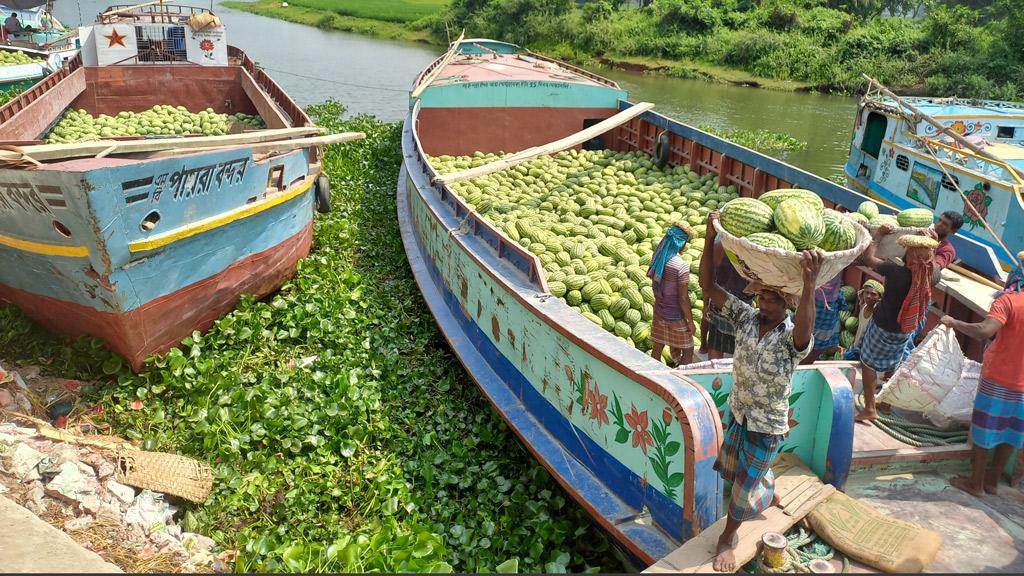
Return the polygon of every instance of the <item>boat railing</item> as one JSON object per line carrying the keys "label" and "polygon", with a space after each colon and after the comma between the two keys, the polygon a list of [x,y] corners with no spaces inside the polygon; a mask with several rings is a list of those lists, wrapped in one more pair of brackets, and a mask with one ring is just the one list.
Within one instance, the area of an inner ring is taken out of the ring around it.
{"label": "boat railing", "polygon": [[[417,129],[412,132],[412,138],[417,160],[420,166],[429,177],[435,190],[443,202],[451,208],[456,218],[462,223],[459,231],[476,236],[482,240],[494,250],[499,258],[506,261],[527,276],[530,282],[543,292],[549,292],[543,269],[538,257],[511,240],[505,233],[499,230],[469,206],[443,183],[435,180],[439,173],[430,163],[420,141]],[[412,121],[418,124],[419,102],[417,102],[412,112]]]}
{"label": "boat railing", "polygon": [[244,69],[250,74],[257,85],[267,93],[290,119],[293,127],[312,126],[313,122],[303,109],[295,103],[293,99],[263,70],[241,50],[236,47],[228,45],[228,59],[237,60]]}
{"label": "boat railing", "polygon": [[0,108],[0,123],[6,122],[64,79],[82,67],[81,54],[76,54],[74,58],[67,60],[62,67],[49,75]]}
{"label": "boat railing", "polygon": [[613,81],[583,69],[543,55],[531,52],[527,50],[527,54],[531,57],[541,61],[555,64],[568,70],[576,74],[587,78],[601,84],[618,89],[619,87],[617,83]]}
{"label": "boat railing", "polygon": [[178,23],[182,17],[205,13],[212,13],[211,9],[205,8],[177,5],[155,4],[153,5],[114,5],[109,7],[99,16],[98,20],[105,23],[114,18],[125,17],[144,22],[155,23]]}
{"label": "boat railing", "polygon": [[959,169],[966,169],[983,176],[988,179],[999,181],[1007,184],[1019,195],[1024,194],[1024,181],[1014,168],[1005,162],[984,157],[970,150],[950,145],[937,140],[908,132],[903,132],[904,137],[917,149],[925,151],[935,157],[937,161],[943,161]]}

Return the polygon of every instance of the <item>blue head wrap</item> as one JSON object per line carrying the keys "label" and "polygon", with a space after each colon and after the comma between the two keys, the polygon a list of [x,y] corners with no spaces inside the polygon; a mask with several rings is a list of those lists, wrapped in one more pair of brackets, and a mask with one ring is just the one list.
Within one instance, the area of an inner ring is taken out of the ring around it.
{"label": "blue head wrap", "polygon": [[1010,273],[1004,286],[1003,293],[1006,294],[1012,294],[1024,291],[1024,268],[1019,263]]}
{"label": "blue head wrap", "polygon": [[660,282],[666,265],[669,260],[678,253],[680,249],[684,246],[689,238],[689,234],[682,228],[676,225],[672,225],[669,229],[664,237],[658,245],[653,255],[650,267],[648,273],[655,281]]}

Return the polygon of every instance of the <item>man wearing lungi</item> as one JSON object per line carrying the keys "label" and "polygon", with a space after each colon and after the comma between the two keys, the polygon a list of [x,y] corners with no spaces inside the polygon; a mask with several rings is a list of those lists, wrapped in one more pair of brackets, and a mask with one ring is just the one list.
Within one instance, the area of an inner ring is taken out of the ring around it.
{"label": "man wearing lungi", "polygon": [[[1008,283],[1002,294],[993,302],[985,319],[978,323],[966,323],[945,315],[940,322],[972,338],[983,339],[995,338],[984,353],[978,390],[975,399],[970,433],[972,444],[972,475],[958,476],[949,481],[952,485],[977,497],[997,493],[998,481],[1014,449],[1020,450],[1024,445],[1024,348],[1024,282]],[[1019,265],[1015,273],[1018,278],[1024,278]],[[990,454],[995,450],[991,465],[987,466]],[[1014,476],[1019,481],[1019,469]]]}
{"label": "man wearing lungi", "polygon": [[800,364],[811,364],[818,360],[821,354],[836,350],[839,346],[840,335],[842,328],[839,321],[839,312],[848,308],[845,298],[841,292],[841,273],[823,286],[815,290],[815,302],[816,310],[813,334],[814,338],[814,349]]}
{"label": "man wearing lungi", "polygon": [[[706,350],[709,359],[722,359],[726,354],[733,355],[735,350],[735,336],[733,327],[729,322],[720,317],[719,309],[705,297],[705,307],[704,318],[708,323],[708,333],[706,338],[702,339],[702,351]],[[738,273],[732,263],[726,255],[720,242],[715,242],[713,255],[715,270],[715,283],[726,291],[747,304],[753,302],[753,295],[747,294],[745,290],[749,282]]]}
{"label": "man wearing lungi", "polygon": [[664,348],[669,347],[672,366],[690,364],[693,358],[693,336],[695,329],[689,299],[689,265],[679,255],[690,238],[695,237],[692,230],[686,223],[676,223],[671,226],[653,254],[647,274],[652,279],[655,302],[651,328],[652,356],[660,362]]}
{"label": "man wearing lungi", "polygon": [[857,422],[866,422],[878,418],[875,396],[879,372],[883,373],[896,369],[904,360],[906,347],[920,323],[926,316],[931,297],[931,281],[934,253],[938,243],[933,237],[921,235],[910,235],[899,237],[898,244],[906,248],[903,265],[883,261],[875,256],[875,247],[881,237],[892,232],[891,225],[882,225],[875,233],[874,239],[864,254],[862,263],[873,269],[885,279],[885,292],[864,332],[859,346],[865,407],[854,417]]}
{"label": "man wearing lungi", "polygon": [[757,294],[757,308],[748,305],[726,291],[714,281],[713,249],[716,233],[714,222],[720,217],[716,210],[709,215],[704,251],[700,267],[700,281],[706,297],[721,309],[721,316],[732,323],[735,332],[734,381],[728,404],[730,411],[729,422],[724,433],[725,439],[715,467],[724,480],[732,483],[726,526],[718,541],[714,569],[723,572],[735,572],[736,564],[733,539],[742,523],[754,518],[774,503],[774,477],[771,468],[783,439],[789,430],[788,419],[792,375],[798,364],[812,349],[815,314],[814,293],[823,255],[817,250],[803,252],[803,290],[796,307],[795,322],[788,318],[787,304],[793,304],[794,297],[753,282],[746,290]]}

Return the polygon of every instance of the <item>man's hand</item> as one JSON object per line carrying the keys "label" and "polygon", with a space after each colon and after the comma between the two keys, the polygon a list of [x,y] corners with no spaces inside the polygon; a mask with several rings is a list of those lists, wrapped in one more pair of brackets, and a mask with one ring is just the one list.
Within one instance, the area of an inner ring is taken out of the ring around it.
{"label": "man's hand", "polygon": [[877,234],[879,236],[885,236],[891,234],[895,228],[891,224],[885,223],[878,227]]}
{"label": "man's hand", "polygon": [[823,253],[817,249],[804,251],[801,258],[802,276],[803,283],[805,287],[809,286],[812,290],[820,272],[823,260]]}
{"label": "man's hand", "polygon": [[718,210],[714,210],[709,213],[707,220],[706,237],[713,237],[718,233],[714,226],[714,222],[718,221],[720,218],[720,213]]}
{"label": "man's hand", "polygon": [[930,237],[934,240],[938,240],[938,236],[936,231],[932,228],[924,228],[919,234]]}
{"label": "man's hand", "polygon": [[696,335],[697,335],[695,324],[691,316],[688,321],[688,329],[691,335],[691,336]]}
{"label": "man's hand", "polygon": [[944,315],[940,320],[941,324],[948,327],[952,327],[953,325],[953,321],[954,321],[953,317],[948,315]]}

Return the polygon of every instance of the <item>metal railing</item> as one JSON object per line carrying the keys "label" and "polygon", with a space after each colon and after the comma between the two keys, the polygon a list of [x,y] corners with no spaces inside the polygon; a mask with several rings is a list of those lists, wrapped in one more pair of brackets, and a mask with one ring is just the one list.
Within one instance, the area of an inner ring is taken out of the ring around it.
{"label": "metal railing", "polygon": [[954,170],[968,170],[992,180],[998,181],[1008,185],[1018,194],[1024,193],[1024,181],[1014,168],[1005,162],[983,157],[970,150],[950,145],[934,139],[908,132],[901,133],[911,145],[912,149],[931,155],[938,161],[946,162]]}

